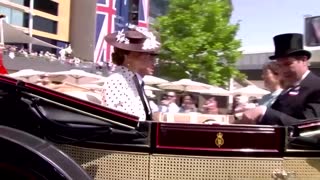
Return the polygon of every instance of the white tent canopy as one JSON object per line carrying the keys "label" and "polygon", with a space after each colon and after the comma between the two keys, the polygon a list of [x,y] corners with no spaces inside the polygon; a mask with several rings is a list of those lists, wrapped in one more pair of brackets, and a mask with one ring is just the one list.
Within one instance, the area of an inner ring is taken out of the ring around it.
{"label": "white tent canopy", "polygon": [[156,91],[160,91],[162,90],[151,86],[145,85],[144,88],[144,90]]}
{"label": "white tent canopy", "polygon": [[27,77],[37,75],[42,75],[46,74],[46,72],[34,70],[32,69],[24,69],[22,70],[21,70],[17,72],[9,74],[9,76],[14,77]]}
{"label": "white tent canopy", "polygon": [[210,95],[225,96],[229,96],[231,94],[230,91],[224,89],[219,87],[212,86],[210,89],[204,90],[190,90],[190,92],[194,92],[196,93]]}
{"label": "white tent canopy", "polygon": [[149,75],[145,75],[147,76],[144,76],[143,81],[146,83],[144,84],[151,85],[159,84],[163,83],[167,83],[169,81],[153,76]]}
{"label": "white tent canopy", "polygon": [[62,71],[49,73],[48,76],[48,77],[50,80],[67,82],[75,84],[82,84],[95,83],[99,81],[104,79],[104,77],[100,75],[95,74],[86,72],[86,71],[76,69],[72,69],[68,71]]}
{"label": "white tent canopy", "polygon": [[49,73],[46,72],[33,70],[34,69],[25,69],[14,73],[8,74],[8,76],[18,79],[28,82],[33,83],[35,83],[41,79],[41,76],[43,76]]}
{"label": "white tent canopy", "polygon": [[191,79],[183,79],[176,81],[172,82],[159,84],[158,87],[162,89],[169,90],[187,91],[205,90],[209,90],[213,87],[210,85],[206,84],[190,80]]}
{"label": "white tent canopy", "polygon": [[42,46],[47,47],[61,49],[60,47],[56,46],[46,42],[30,36],[25,34],[24,32],[3,21],[3,27],[4,39],[4,43],[23,43],[27,44],[31,43],[33,44]]}
{"label": "white tent canopy", "polygon": [[270,93],[269,91],[265,90],[254,85],[250,85],[248,86],[234,90],[233,92],[232,90],[232,94],[238,94],[250,96],[262,96]]}

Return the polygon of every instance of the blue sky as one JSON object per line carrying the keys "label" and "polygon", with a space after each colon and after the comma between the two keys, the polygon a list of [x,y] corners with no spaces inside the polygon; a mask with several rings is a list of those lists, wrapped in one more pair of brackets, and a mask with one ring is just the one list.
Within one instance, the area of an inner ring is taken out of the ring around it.
{"label": "blue sky", "polygon": [[242,40],[242,47],[250,49],[253,48],[268,48],[268,49],[273,47],[273,36],[277,34],[292,32],[303,33],[304,15],[314,15],[312,16],[320,15],[320,0],[233,0],[234,9],[231,22],[236,22],[240,19],[240,29],[238,33],[237,37]]}

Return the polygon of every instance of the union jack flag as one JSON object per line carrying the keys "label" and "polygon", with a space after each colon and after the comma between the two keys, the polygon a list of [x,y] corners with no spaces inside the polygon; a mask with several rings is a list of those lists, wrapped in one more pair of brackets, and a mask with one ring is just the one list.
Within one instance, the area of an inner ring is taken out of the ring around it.
{"label": "union jack flag", "polygon": [[139,7],[138,22],[138,26],[148,28],[149,22],[148,24],[149,10],[149,0],[139,0]]}
{"label": "union jack flag", "polygon": [[115,8],[116,2],[116,0],[97,0],[96,13],[96,43],[94,53],[94,62],[96,63],[103,62],[107,62],[108,59],[110,59],[111,53],[111,47],[105,42],[104,37],[108,34],[114,32],[115,28],[116,6]]}
{"label": "union jack flag", "polygon": [[[129,19],[128,20],[129,14],[129,6],[130,0],[97,0],[96,13],[96,35],[95,39],[96,41],[94,53],[94,62],[97,63],[106,62],[107,64],[111,59],[112,47],[105,42],[104,37],[108,34],[121,29],[128,23]],[[138,22],[138,26],[143,27],[148,27],[148,18],[149,0],[139,0],[139,12],[138,16],[139,20]]]}

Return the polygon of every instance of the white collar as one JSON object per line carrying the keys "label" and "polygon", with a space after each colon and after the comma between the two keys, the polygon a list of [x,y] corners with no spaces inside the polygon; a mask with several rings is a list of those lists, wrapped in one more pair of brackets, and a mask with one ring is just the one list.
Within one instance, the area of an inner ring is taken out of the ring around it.
{"label": "white collar", "polygon": [[121,66],[116,66],[114,72],[115,73],[119,73],[124,74],[129,77],[132,78],[134,75],[135,74],[126,67],[124,66],[119,65]]}
{"label": "white collar", "polygon": [[303,75],[300,80],[295,83],[295,85],[299,85],[307,76],[310,72],[310,70],[307,70]]}
{"label": "white collar", "polygon": [[143,80],[142,76],[138,73],[135,73],[138,79],[140,86],[142,84]]}

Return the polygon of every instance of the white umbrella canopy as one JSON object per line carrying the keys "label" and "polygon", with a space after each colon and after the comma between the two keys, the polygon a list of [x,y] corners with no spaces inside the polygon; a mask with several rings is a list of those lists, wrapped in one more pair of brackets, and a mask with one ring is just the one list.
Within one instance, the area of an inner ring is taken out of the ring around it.
{"label": "white umbrella canopy", "polygon": [[27,82],[34,83],[41,79],[43,77],[41,76],[45,76],[49,73],[46,72],[33,70],[34,69],[23,69],[25,70],[21,70],[17,72],[8,74],[9,77],[11,77],[22,80]]}
{"label": "white umbrella canopy", "polygon": [[214,86],[211,87],[213,88],[206,90],[193,90],[189,91],[192,92],[202,94],[211,95],[224,96],[228,96],[232,93],[231,92],[222,88]]}
{"label": "white umbrella canopy", "polygon": [[30,43],[46,47],[61,49],[60,47],[56,46],[41,40],[30,36],[26,34],[22,31],[9,24],[4,21],[3,22],[3,27],[4,39],[4,43]]}
{"label": "white umbrella canopy", "polygon": [[232,92],[233,95],[238,94],[250,96],[262,96],[270,93],[269,91],[265,90],[254,85],[250,85],[242,88],[237,89],[233,91]]}
{"label": "white umbrella canopy", "polygon": [[157,91],[162,91],[162,90],[151,86],[145,85],[144,88],[144,90]]}
{"label": "white umbrella canopy", "polygon": [[103,86],[106,80],[106,77],[102,76],[104,77],[100,77],[102,78],[94,81],[91,81],[90,84],[95,84],[96,85]]}
{"label": "white umbrella canopy", "polygon": [[154,76],[149,75],[145,75],[147,76],[144,76],[143,80],[145,84],[149,85],[153,85],[165,83],[166,83],[170,82],[164,79],[159,78]]}
{"label": "white umbrella canopy", "polygon": [[158,87],[162,89],[169,90],[186,91],[190,92],[191,91],[208,90],[209,90],[213,87],[210,85],[206,84],[190,80],[191,79],[183,79],[176,81],[172,82],[159,84]]}
{"label": "white umbrella canopy", "polygon": [[[48,75],[48,79],[52,81],[61,81],[70,83],[75,84],[88,84],[96,82],[98,82],[105,77],[95,74],[86,72],[82,70],[73,69],[69,71],[64,71],[49,73]],[[60,77],[62,76],[63,78]]]}
{"label": "white umbrella canopy", "polygon": [[65,92],[65,94],[84,100],[92,102],[97,104],[101,104],[101,99],[102,99],[100,95],[96,93],[89,92],[75,91],[68,91],[70,92]]}
{"label": "white umbrella canopy", "polygon": [[92,83],[88,84],[84,84],[78,85],[85,88],[96,89],[101,89],[104,87],[98,84]]}

